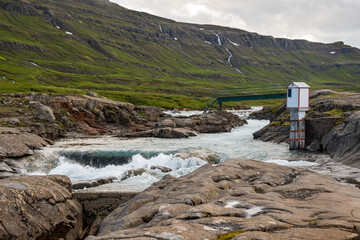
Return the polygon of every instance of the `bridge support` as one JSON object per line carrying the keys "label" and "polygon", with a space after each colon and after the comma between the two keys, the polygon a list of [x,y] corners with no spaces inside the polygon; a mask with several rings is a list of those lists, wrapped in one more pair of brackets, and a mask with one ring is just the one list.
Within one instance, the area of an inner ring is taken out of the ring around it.
{"label": "bridge support", "polygon": [[290,143],[290,150],[303,150],[305,147],[305,114],[307,110],[303,109],[293,108],[295,109],[290,109],[290,135],[289,139]]}
{"label": "bridge support", "polygon": [[219,110],[222,110],[222,102],[218,102],[219,108]]}

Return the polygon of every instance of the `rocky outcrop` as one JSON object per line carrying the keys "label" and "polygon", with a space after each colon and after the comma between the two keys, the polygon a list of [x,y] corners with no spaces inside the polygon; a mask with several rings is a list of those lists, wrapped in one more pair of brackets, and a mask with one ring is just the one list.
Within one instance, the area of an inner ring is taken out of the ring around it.
{"label": "rocky outcrop", "polygon": [[21,175],[21,170],[25,168],[28,162],[24,159],[23,160],[13,159],[2,159],[4,160],[0,160],[0,179]]}
{"label": "rocky outcrop", "polygon": [[216,111],[206,114],[196,115],[189,117],[168,117],[160,119],[154,126],[151,130],[132,133],[124,135],[127,137],[148,137],[171,138],[186,138],[191,136],[195,136],[199,133],[211,133],[226,132],[230,132],[232,128],[240,126],[247,123],[246,120],[241,120],[238,116],[226,111]]}
{"label": "rocky outcrop", "polygon": [[0,158],[19,158],[27,156],[32,155],[34,149],[38,149],[49,144],[42,138],[36,135],[28,133],[20,133],[18,134],[0,134]]}
{"label": "rocky outcrop", "polygon": [[0,100],[1,107],[4,107],[0,120],[0,124],[15,127],[21,129],[20,132],[29,132],[53,140],[67,136],[72,137],[95,135],[112,134],[122,136],[128,133],[151,130],[158,119],[166,116],[160,108],[152,107],[138,106],[128,103],[114,101],[104,98],[93,92],[89,92],[88,95],[58,95],[38,94],[34,93],[28,94],[1,94],[4,96]]}
{"label": "rocky outcrop", "polygon": [[326,135],[336,126],[338,122],[342,122],[343,121],[343,117],[339,116],[341,117],[332,117],[318,118],[306,119],[306,137],[305,144],[310,151],[326,151],[326,149],[323,149],[322,138]]}
{"label": "rocky outcrop", "polygon": [[189,117],[171,117],[163,119],[157,122],[154,128],[189,128],[199,133],[208,133],[229,132],[235,127],[241,126],[247,123],[246,120],[242,120],[236,115],[226,111],[214,111],[207,114],[196,115]]}
{"label": "rocky outcrop", "polygon": [[[360,156],[358,153],[360,148],[358,126],[358,113],[360,109],[360,94],[347,92],[337,92],[325,89],[321,90],[313,91],[310,97],[310,109],[306,116],[306,149],[312,151],[323,151],[330,154],[336,161],[340,161],[348,165],[355,167],[360,168]],[[265,108],[261,111],[250,115],[254,118],[259,118],[261,119],[268,118],[271,123],[253,134],[254,138],[266,141],[271,141],[279,143],[288,141],[289,135],[289,112],[285,107],[285,103],[269,108]]]}
{"label": "rocky outcrop", "polygon": [[125,203],[134,197],[138,193],[132,192],[90,192],[84,191],[86,192],[77,192],[73,193],[73,197],[82,205],[83,211],[84,221],[84,225],[87,226],[92,224],[96,218],[104,218],[114,210],[122,204]]}
{"label": "rocky outcrop", "polygon": [[271,239],[321,239],[325,236],[330,239],[355,239],[360,237],[359,233],[360,203],[358,199],[360,195],[359,189],[334,182],[332,178],[314,173],[306,170],[295,169],[251,160],[236,159],[227,161],[216,166],[208,164],[184,177],[176,178],[168,175],[126,203],[120,206],[105,218],[96,237],[91,235],[86,240],[115,239],[242,239],[252,239],[259,236]]}
{"label": "rocky outcrop", "polygon": [[221,157],[218,153],[208,149],[191,149],[190,151],[182,152],[175,155],[175,156],[180,158],[185,159],[192,157],[195,157],[203,160],[211,164],[216,164],[220,162]]}
{"label": "rocky outcrop", "polygon": [[88,188],[91,188],[99,186],[106,184],[111,183],[117,178],[115,177],[111,177],[109,178],[100,178],[88,180],[84,180],[76,181],[72,183],[72,189],[76,190]]}
{"label": "rocky outcrop", "polygon": [[155,170],[157,169],[164,173],[167,173],[172,171],[172,169],[164,166],[154,165],[156,166],[151,166],[150,168],[151,170]]}
{"label": "rocky outcrop", "polygon": [[146,131],[144,131],[132,133],[125,134],[125,137],[133,138],[136,137],[149,137],[168,138],[187,138],[193,136],[197,136],[197,133],[191,129],[187,128],[174,128],[167,127],[163,128],[158,128]]}
{"label": "rocky outcrop", "polygon": [[321,144],[324,150],[330,154],[334,158],[348,165],[360,168],[360,110],[353,113],[341,123],[335,127],[327,134],[322,138]]}
{"label": "rocky outcrop", "polygon": [[82,208],[80,204],[72,198],[71,192],[71,182],[66,176],[27,176],[23,177],[8,178],[0,180],[0,239],[60,239],[69,240],[76,239],[80,236],[82,228]]}

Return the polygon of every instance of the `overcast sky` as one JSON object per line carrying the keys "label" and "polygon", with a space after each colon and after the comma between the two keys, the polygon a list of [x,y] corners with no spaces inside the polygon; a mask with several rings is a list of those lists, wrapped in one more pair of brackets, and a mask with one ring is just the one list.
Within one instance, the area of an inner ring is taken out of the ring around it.
{"label": "overcast sky", "polygon": [[275,37],[284,37],[292,39],[304,39],[329,43],[337,41],[343,41],[347,44],[360,48],[360,0],[221,0],[217,1],[213,0],[110,0],[127,8],[148,13],[182,22],[205,24],[212,24],[237,28],[252,32],[256,32],[263,35],[271,35]]}

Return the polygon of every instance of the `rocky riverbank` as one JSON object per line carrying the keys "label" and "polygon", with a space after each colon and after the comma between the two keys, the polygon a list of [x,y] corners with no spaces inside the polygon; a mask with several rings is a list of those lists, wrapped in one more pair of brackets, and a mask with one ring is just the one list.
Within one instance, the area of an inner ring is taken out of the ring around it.
{"label": "rocky riverbank", "polygon": [[[93,187],[113,181],[113,178],[76,182],[73,186],[66,176],[17,176],[23,167],[36,149],[46,145],[61,137],[77,137],[107,134],[133,137],[135,133],[147,134],[152,131],[163,129],[191,131],[195,134],[219,131],[228,132],[232,128],[247,123],[231,113],[217,111],[206,115],[175,118],[162,113],[161,109],[149,107],[142,107],[111,101],[92,94],[84,96],[50,96],[42,94],[4,96],[2,100],[0,124],[2,124],[0,132],[0,175],[5,179],[0,179],[0,239],[102,239],[251,239],[255,237],[275,239],[359,239],[359,189],[334,182],[332,178],[303,170],[284,167],[278,165],[243,159],[231,160],[218,164],[218,157],[211,152],[201,157],[210,163],[188,175],[178,178],[167,175],[161,180],[155,183],[143,192],[72,192],[72,190]],[[190,153],[179,153],[180,159],[205,153],[194,151]],[[162,166],[153,166],[164,174],[172,170]],[[317,132],[326,132],[326,128],[320,129],[315,123],[312,125]],[[177,137],[172,135],[157,137]],[[132,177],[136,172],[128,172]]]}
{"label": "rocky riverbank", "polygon": [[[360,168],[360,103],[360,93],[336,92],[329,90],[319,90],[312,92],[310,99],[310,109],[306,116],[306,149],[312,151],[326,152],[335,160],[354,167]],[[253,134],[255,139],[259,139],[264,141],[287,142],[289,134],[289,111],[286,109],[285,102],[280,105],[266,108],[259,112],[253,113],[250,117],[256,119],[266,119],[270,120],[270,124],[263,128]]]}
{"label": "rocky riverbank", "polygon": [[33,155],[34,151],[51,143],[55,140],[67,137],[73,138],[98,136],[103,135],[111,135],[121,137],[148,137],[171,138],[182,138],[195,136],[201,133],[229,132],[232,128],[246,124],[246,121],[231,113],[224,111],[216,111],[209,114],[205,114],[189,117],[172,117],[164,113],[162,109],[156,107],[138,106],[128,103],[113,101],[100,96],[90,91],[87,95],[69,95],[27,94],[3,94],[0,100],[0,178],[18,175],[26,162],[18,160]]}
{"label": "rocky riverbank", "polygon": [[274,164],[269,164],[257,161],[241,159],[227,161],[216,166],[206,165],[186,176],[175,178],[168,175],[126,203],[122,205],[105,218],[101,225],[97,236],[89,236],[86,240],[105,239],[246,239],[354,239],[359,238],[360,220],[360,191],[351,186],[341,185],[335,182],[329,177],[313,173],[309,171],[284,167]]}
{"label": "rocky riverbank", "polygon": [[71,183],[66,176],[34,176],[9,178],[0,180],[0,224],[0,239],[82,239],[88,236],[86,240],[107,239],[188,239],[316,239],[358,239],[360,235],[360,190],[352,186],[338,183],[330,177],[314,173],[307,170],[296,169],[247,159],[232,159],[217,165],[207,164],[188,175],[177,178],[167,175],[141,193],[93,193],[89,192],[71,193]]}

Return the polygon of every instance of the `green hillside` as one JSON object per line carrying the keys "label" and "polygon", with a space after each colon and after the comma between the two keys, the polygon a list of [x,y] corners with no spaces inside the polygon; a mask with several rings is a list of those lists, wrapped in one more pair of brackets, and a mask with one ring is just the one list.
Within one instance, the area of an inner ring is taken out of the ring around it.
{"label": "green hillside", "polygon": [[[360,90],[360,50],[346,45],[341,42],[330,44],[314,43],[303,40],[290,40],[259,35],[241,30],[217,26],[180,23],[144,13],[128,10],[108,1],[92,0],[0,0],[0,92],[28,92],[33,91],[63,93],[82,93],[91,90],[113,99],[131,102],[142,105],[153,105],[165,107],[184,107],[201,108],[205,100],[215,88],[243,87],[257,85],[286,84],[292,81],[305,81],[314,88],[337,88],[349,90]],[[232,57],[228,60],[231,52]]]}

